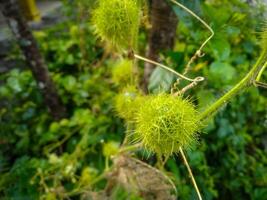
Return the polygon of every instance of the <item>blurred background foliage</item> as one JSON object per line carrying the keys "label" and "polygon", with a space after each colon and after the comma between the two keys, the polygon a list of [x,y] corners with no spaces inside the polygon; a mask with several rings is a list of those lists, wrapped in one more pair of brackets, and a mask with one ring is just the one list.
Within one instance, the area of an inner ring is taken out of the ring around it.
{"label": "blurred background foliage", "polygon": [[[49,115],[30,71],[20,66],[0,75],[0,199],[30,200],[35,199],[90,199],[91,191],[99,191],[105,187],[105,180],[101,179],[101,175],[108,167],[107,159],[116,151],[124,136],[125,127],[114,111],[114,98],[119,90],[118,80],[113,81],[112,77],[117,58],[103,49],[99,40],[94,36],[89,14],[94,5],[93,1],[80,0],[73,2],[65,1],[64,10],[69,19],[51,27],[34,33],[60,95],[67,108],[69,117],[55,122]],[[267,91],[260,88],[251,88],[231,101],[209,123],[207,127],[199,137],[199,143],[187,152],[190,162],[204,199],[244,199],[263,200],[267,198]],[[259,55],[258,33],[264,22],[264,7],[258,4],[253,5],[238,0],[202,1],[197,0],[189,1],[179,1],[210,23],[216,34],[205,49],[205,56],[197,60],[189,76],[205,76],[207,81],[188,92],[200,110],[208,106],[228,90],[243,77]],[[180,9],[175,7],[175,12],[179,18],[176,44],[173,51],[161,52],[162,59],[176,70],[181,71],[193,53],[207,37],[208,33],[200,23]],[[178,192],[178,199],[196,199],[196,195],[181,159],[178,155],[173,157],[166,163],[166,169],[173,178]],[[169,89],[174,80],[173,76],[164,70],[156,69],[151,76],[149,87],[151,93]],[[113,192],[112,199],[142,199],[134,194],[130,194],[122,188],[118,187]],[[144,52],[147,41],[146,29],[142,28],[140,34],[140,52]],[[16,48],[10,54],[11,58],[22,59]],[[262,80],[267,80],[266,72]],[[142,63],[139,70],[142,71]]]}

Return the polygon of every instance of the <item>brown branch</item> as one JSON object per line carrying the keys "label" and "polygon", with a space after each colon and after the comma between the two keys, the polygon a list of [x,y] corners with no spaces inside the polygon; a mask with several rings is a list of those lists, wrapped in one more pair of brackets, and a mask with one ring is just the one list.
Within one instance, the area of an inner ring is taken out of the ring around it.
{"label": "brown branch", "polygon": [[18,7],[18,3],[14,0],[0,0],[0,5],[1,11],[5,17],[7,22],[17,41],[19,46],[23,53],[25,57],[27,63],[32,73],[43,96],[48,109],[51,114],[55,119],[59,119],[64,117],[66,112],[64,107],[61,102],[56,90],[56,88],[49,74],[49,72],[42,56],[38,48],[35,40],[26,21],[20,12],[20,10]]}
{"label": "brown branch", "polygon": [[[150,59],[159,62],[159,53],[165,50],[172,49],[174,45],[176,31],[177,23],[178,25],[178,20],[174,12],[171,7],[166,0],[152,0],[150,17],[151,27],[149,34],[149,46],[148,51],[146,57]],[[147,88],[150,76],[153,71],[155,67],[153,64],[147,63],[145,65],[143,81],[143,90],[148,93]]]}

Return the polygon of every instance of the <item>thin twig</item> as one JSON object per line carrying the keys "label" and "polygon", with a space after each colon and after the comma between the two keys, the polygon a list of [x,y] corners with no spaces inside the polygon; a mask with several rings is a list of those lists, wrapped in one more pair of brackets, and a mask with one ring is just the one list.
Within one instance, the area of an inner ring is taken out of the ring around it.
{"label": "thin twig", "polygon": [[[212,28],[203,20],[197,15],[189,9],[183,5],[178,2],[174,0],[170,0],[171,2],[180,7],[190,14],[202,23],[211,33],[211,35],[204,41],[200,47],[190,59],[185,68],[183,72],[183,75],[186,75],[190,69],[193,62],[199,57],[205,56],[204,55],[202,52],[202,50],[204,47],[208,42],[214,35],[214,32]],[[180,80],[179,77],[173,85],[171,89],[172,93],[174,93],[175,88],[177,88],[180,83]]]}
{"label": "thin twig", "polygon": [[197,85],[199,83],[197,82],[193,82],[183,88],[181,90],[174,93],[173,89],[171,92],[174,96],[178,96],[184,94],[187,90],[191,89]]}
{"label": "thin twig", "polygon": [[267,84],[259,81],[254,81],[253,84],[257,87],[261,87],[267,89]]}
{"label": "thin twig", "polygon": [[129,146],[121,147],[119,151],[119,153],[123,153],[131,151],[135,151],[136,150],[142,146],[141,143],[139,143]]}
{"label": "thin twig", "polygon": [[186,74],[190,69],[191,64],[192,64],[197,57],[201,57],[205,54],[202,54],[202,50],[204,47],[214,35],[214,32],[212,28],[203,20],[197,15],[189,9],[183,5],[178,2],[174,0],[170,0],[170,1],[183,9],[194,17],[202,23],[211,33],[211,34],[202,44],[198,50],[197,50],[188,63],[185,69],[183,74]]}
{"label": "thin twig", "polygon": [[199,200],[202,200],[201,194],[199,190],[196,182],[191,169],[189,165],[185,155],[182,148],[180,146],[179,150],[181,154],[183,160],[185,164],[191,179],[194,187],[197,193],[198,197]]}
{"label": "thin twig", "polygon": [[200,82],[204,80],[204,77],[197,77],[194,79],[189,78],[177,72],[169,67],[162,64],[149,59],[136,54],[134,54],[134,57],[143,61],[153,64],[162,68],[171,72],[179,77],[191,82]]}

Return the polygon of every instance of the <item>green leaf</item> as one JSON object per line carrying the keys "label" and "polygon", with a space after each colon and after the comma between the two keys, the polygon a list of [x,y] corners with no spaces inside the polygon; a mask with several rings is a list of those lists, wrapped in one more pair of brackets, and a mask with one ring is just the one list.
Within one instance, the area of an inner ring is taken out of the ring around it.
{"label": "green leaf", "polygon": [[173,82],[175,77],[172,73],[165,70],[159,67],[157,67],[153,72],[150,78],[148,87],[149,91],[153,92],[154,93],[160,92],[167,91],[169,90]]}
{"label": "green leaf", "polygon": [[227,137],[229,135],[234,133],[234,129],[232,125],[231,124],[228,119],[223,118],[219,120],[219,128],[217,132],[217,134],[220,139],[223,138]]}
{"label": "green leaf", "polygon": [[228,59],[230,55],[231,51],[231,47],[229,43],[226,39],[218,38],[214,40],[212,40],[210,44],[213,55],[216,59],[220,61],[224,61]]}
{"label": "green leaf", "polygon": [[77,82],[75,77],[68,75],[70,76],[65,77],[64,80],[63,84],[65,89],[68,91],[73,91],[75,89],[76,85]]}
{"label": "green leaf", "polygon": [[11,77],[7,79],[7,85],[15,92],[21,92],[22,90],[22,88],[20,84],[18,79],[14,77]]}
{"label": "green leaf", "polygon": [[238,27],[232,26],[228,26],[226,29],[227,34],[230,36],[235,37],[239,37],[239,35],[241,31]]}
{"label": "green leaf", "polygon": [[[178,2],[180,3],[188,8],[198,15],[200,15],[201,11],[201,7],[200,0],[193,0],[189,1],[185,0],[182,0]],[[187,12],[181,8],[174,4],[171,4],[174,9],[174,10],[176,14],[179,18],[181,21],[185,21],[187,17],[188,18],[193,18],[193,16],[192,16]]]}
{"label": "green leaf", "polygon": [[210,73],[211,77],[210,78],[217,82],[225,84],[230,83],[233,79],[236,73],[236,72],[235,68],[230,65],[229,63],[221,62],[213,62],[210,67]]}
{"label": "green leaf", "polygon": [[202,5],[202,9],[204,13],[204,14],[208,19],[208,21],[212,22],[214,25],[215,29],[219,28],[220,27],[226,23],[227,23],[227,21],[231,16],[231,12],[229,12],[229,7],[221,5],[220,6],[219,11],[218,13],[218,8],[209,4],[204,4]]}

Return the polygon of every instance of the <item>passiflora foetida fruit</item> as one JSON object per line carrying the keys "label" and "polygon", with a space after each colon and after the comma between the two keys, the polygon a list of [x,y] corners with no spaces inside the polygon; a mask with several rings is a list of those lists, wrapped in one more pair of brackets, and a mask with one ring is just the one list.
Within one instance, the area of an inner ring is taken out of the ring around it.
{"label": "passiflora foetida fruit", "polygon": [[126,50],[134,48],[136,45],[137,38],[140,18],[140,4],[139,0],[99,0],[97,6],[94,10],[92,14],[92,21],[95,27],[95,32],[101,39],[105,41],[113,47],[119,50],[127,49]]}
{"label": "passiflora foetida fruit", "polygon": [[196,140],[197,132],[200,130],[201,126],[198,113],[193,104],[188,100],[184,99],[180,96],[176,97],[169,94],[161,94],[157,95],[152,95],[148,97],[141,103],[135,116],[135,135],[138,141],[139,141],[143,144],[145,148],[160,155],[169,156],[174,153],[178,152],[180,147],[185,148],[190,147]]}

